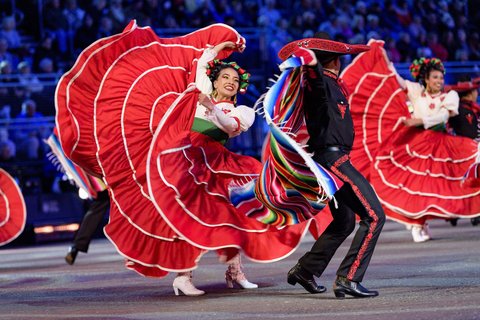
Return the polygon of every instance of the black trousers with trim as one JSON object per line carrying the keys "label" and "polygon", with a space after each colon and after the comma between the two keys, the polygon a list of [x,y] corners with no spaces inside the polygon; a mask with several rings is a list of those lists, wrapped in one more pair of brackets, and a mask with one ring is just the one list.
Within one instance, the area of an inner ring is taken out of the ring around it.
{"label": "black trousers with trim", "polygon": [[343,276],[353,281],[361,282],[371,259],[378,238],[385,222],[385,215],[378,199],[372,187],[362,174],[356,170],[350,162],[349,155],[341,151],[326,151],[314,156],[314,160],[336,175],[344,184],[334,195],[338,205],[337,209],[333,200],[328,203],[333,217],[333,220],[322,235],[316,241],[309,252],[299,259],[299,263],[304,269],[318,277],[322,274],[339,247],[354,230],[356,222],[355,213],[360,217],[359,227],[355,235],[349,250],[337,271],[337,276]]}
{"label": "black trousers with trim", "polygon": [[82,220],[79,228],[74,238],[73,244],[79,251],[83,252],[87,252],[89,247],[90,242],[96,230],[103,220],[104,215],[110,207],[109,195],[107,190],[103,190],[105,191],[98,192],[97,198],[92,201],[87,212],[85,214]]}

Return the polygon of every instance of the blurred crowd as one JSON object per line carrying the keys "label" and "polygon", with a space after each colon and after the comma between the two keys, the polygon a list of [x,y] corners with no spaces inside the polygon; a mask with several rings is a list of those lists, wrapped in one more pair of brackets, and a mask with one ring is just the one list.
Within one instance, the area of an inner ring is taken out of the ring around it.
{"label": "blurred crowd", "polygon": [[[118,33],[134,18],[140,26],[149,25],[160,32],[167,30],[195,29],[219,22],[238,28],[248,28],[261,35],[258,45],[246,48],[255,57],[261,57],[259,62],[267,65],[265,77],[269,77],[279,63],[276,53],[284,44],[293,40],[311,36],[318,31],[328,32],[335,40],[354,43],[365,43],[371,38],[385,40],[385,46],[392,62],[410,62],[418,56],[435,56],[444,61],[463,61],[480,60],[479,21],[480,11],[475,8],[475,1],[392,0],[388,1],[318,0],[166,0],[24,0],[20,1],[0,0],[0,119],[16,119],[27,121],[55,114],[53,99],[55,84],[59,76],[70,67],[80,51],[97,39]],[[40,142],[49,132],[31,129],[6,130],[3,124],[0,133],[0,161],[15,159],[16,155],[29,159],[41,157],[43,150]]]}

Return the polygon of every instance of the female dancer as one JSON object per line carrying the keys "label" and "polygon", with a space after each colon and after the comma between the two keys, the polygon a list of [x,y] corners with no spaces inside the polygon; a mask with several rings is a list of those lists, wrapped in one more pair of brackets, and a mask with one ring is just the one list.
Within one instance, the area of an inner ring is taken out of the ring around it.
{"label": "female dancer", "polygon": [[[412,237],[415,242],[425,242],[431,237],[426,223],[427,219],[437,218],[452,219],[462,217],[474,217],[480,215],[480,200],[477,196],[480,192],[462,184],[463,176],[476,157],[478,143],[466,138],[448,135],[445,130],[446,124],[450,116],[458,114],[458,95],[455,91],[443,92],[444,68],[440,60],[422,58],[415,61],[410,69],[416,82],[407,81],[399,77],[386,57],[382,41],[370,41],[372,50],[357,57],[350,66],[343,71],[342,78],[351,94],[350,101],[357,135],[352,153],[352,160],[368,177],[378,195],[388,217],[412,227]],[[407,105],[407,100],[411,105],[411,111]]]}
{"label": "female dancer", "polygon": [[[221,99],[234,99],[237,88],[242,89],[242,71],[238,70],[238,83],[227,81],[232,68],[227,68],[215,82],[197,80],[197,64],[206,49],[227,42],[234,42],[236,51],[244,47],[245,41],[231,26],[215,24],[178,38],[159,39],[149,27],[141,28],[132,21],[122,33],[98,40],[82,52],[73,68],[62,77],[56,90],[57,126],[63,150],[68,157],[89,172],[102,177],[108,188],[111,200],[110,219],[104,232],[126,259],[126,267],[146,276],[163,277],[169,272],[186,273],[183,278],[174,282],[176,292],[197,295],[204,292],[194,291],[188,272],[195,269],[200,258],[208,250],[220,250],[226,262],[237,256],[240,248],[249,259],[260,262],[271,262],[284,258],[293,252],[309,227],[309,223],[277,229],[247,217],[244,213],[267,210],[255,199],[248,198],[234,207],[229,198],[229,187],[244,184],[258,176],[262,165],[252,158],[228,152],[220,142],[247,129],[253,121],[252,113],[241,107],[234,108],[232,103],[219,103]],[[230,271],[229,285],[235,283],[247,285],[239,269]],[[218,49],[217,58],[224,59],[232,53],[231,44],[224,44],[224,50]],[[206,94],[214,93],[213,88],[217,88],[214,108],[207,100]],[[200,84],[209,82],[213,90],[204,92]],[[198,107],[199,99],[206,107]],[[233,116],[225,118],[224,113]]]}
{"label": "female dancer", "polygon": [[[196,79],[196,86],[202,92],[199,96],[199,103],[196,108],[192,131],[197,132],[223,144],[230,138],[234,137],[247,130],[253,124],[255,117],[254,109],[243,106],[236,106],[236,96],[239,91],[246,92],[250,75],[238,66],[235,62],[227,63],[215,59],[218,53],[227,48],[233,50],[237,48],[234,42],[223,42],[213,48],[207,48],[197,62]],[[240,254],[238,253],[228,261],[228,268],[225,274],[227,287],[232,288],[235,283],[243,289],[259,288],[257,284],[249,282],[242,271]],[[187,295],[202,295],[204,291],[196,289],[192,282],[192,271],[182,273],[178,273],[172,284],[176,295],[180,290]],[[225,259],[219,249],[220,260]]]}

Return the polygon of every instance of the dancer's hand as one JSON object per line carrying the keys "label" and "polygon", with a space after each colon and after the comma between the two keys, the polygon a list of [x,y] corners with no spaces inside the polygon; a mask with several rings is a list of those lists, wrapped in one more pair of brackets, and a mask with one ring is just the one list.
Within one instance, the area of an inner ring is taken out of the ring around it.
{"label": "dancer's hand", "polygon": [[[234,50],[237,49],[237,45],[234,42],[230,41],[226,41],[226,42],[221,43],[215,46],[213,49],[214,50],[218,53],[223,50],[226,49]],[[240,49],[239,51],[241,52]]]}
{"label": "dancer's hand", "polygon": [[408,127],[416,126],[420,126],[424,124],[423,123],[422,119],[410,118],[409,119],[405,119],[403,120],[403,124]]}
{"label": "dancer's hand", "polygon": [[199,96],[199,103],[206,107],[207,109],[211,111],[214,109],[215,105],[211,100],[209,96],[202,93],[200,93]]}
{"label": "dancer's hand", "polygon": [[312,50],[299,47],[293,52],[293,56],[297,57],[301,59],[303,65],[314,66],[318,64],[315,54]]}

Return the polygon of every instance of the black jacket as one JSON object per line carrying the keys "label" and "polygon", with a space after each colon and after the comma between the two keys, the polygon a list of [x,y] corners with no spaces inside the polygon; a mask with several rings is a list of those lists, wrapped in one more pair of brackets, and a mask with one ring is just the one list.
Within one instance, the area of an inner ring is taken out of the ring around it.
{"label": "black jacket", "polygon": [[309,152],[319,152],[328,147],[334,146],[340,148],[347,153],[351,150],[354,139],[354,128],[346,93],[338,81],[338,76],[326,70],[320,65],[313,67],[305,67],[307,82],[304,91],[304,107],[306,123],[310,139],[308,142],[309,148]]}
{"label": "black jacket", "polygon": [[473,102],[465,100],[461,100],[459,108],[459,114],[456,116],[449,119],[449,124],[457,135],[468,137],[473,139],[477,138],[479,134],[478,121],[478,117],[480,113],[480,108]]}

